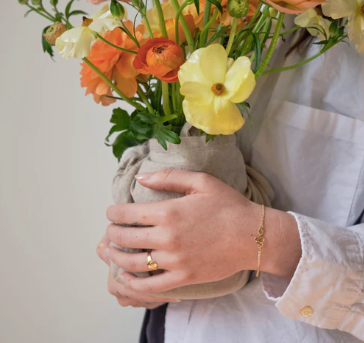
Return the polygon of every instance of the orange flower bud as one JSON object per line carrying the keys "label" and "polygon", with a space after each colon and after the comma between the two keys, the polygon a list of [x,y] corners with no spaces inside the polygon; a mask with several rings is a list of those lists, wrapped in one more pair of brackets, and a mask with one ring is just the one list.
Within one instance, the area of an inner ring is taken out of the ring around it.
{"label": "orange flower bud", "polygon": [[139,73],[146,74],[151,74],[163,81],[170,83],[177,82],[178,80],[178,72],[180,67],[184,62],[184,54],[181,47],[173,41],[166,38],[163,37],[159,38],[155,38],[148,41],[140,47],[138,54],[135,58],[133,63],[134,67]]}

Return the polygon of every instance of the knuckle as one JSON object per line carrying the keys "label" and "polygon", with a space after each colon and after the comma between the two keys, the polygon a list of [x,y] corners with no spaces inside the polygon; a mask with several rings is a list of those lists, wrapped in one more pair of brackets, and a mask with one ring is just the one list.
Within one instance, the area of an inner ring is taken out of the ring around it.
{"label": "knuckle", "polygon": [[209,183],[211,180],[212,176],[206,173],[199,172],[197,176],[198,177],[198,181],[201,185],[205,185]]}
{"label": "knuckle", "polygon": [[125,258],[125,264],[126,268],[130,271],[137,271],[137,265],[133,257],[135,256],[133,256],[131,257]]}
{"label": "knuckle", "polygon": [[160,171],[161,178],[165,180],[169,178],[170,177],[174,170],[175,169],[169,168],[165,169],[164,169]]}
{"label": "knuckle", "polygon": [[117,298],[117,300],[122,307],[126,307],[131,305],[131,301],[130,299],[122,298]]}
{"label": "knuckle", "polygon": [[175,251],[177,251],[181,249],[181,238],[179,234],[177,233],[171,233],[166,237],[167,241],[167,246],[168,244],[169,248]]}

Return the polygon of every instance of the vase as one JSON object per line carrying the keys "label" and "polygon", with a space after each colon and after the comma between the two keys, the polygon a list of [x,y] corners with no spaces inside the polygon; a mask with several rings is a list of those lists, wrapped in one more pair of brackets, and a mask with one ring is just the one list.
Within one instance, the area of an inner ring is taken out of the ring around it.
{"label": "vase", "polygon": [[[263,176],[250,167],[245,165],[243,156],[238,148],[235,135],[227,136],[218,136],[206,143],[206,136],[191,135],[194,129],[187,124],[181,135],[181,144],[177,145],[169,143],[166,151],[154,138],[142,145],[128,149],[124,154],[113,182],[113,196],[115,203],[146,203],[166,200],[184,196],[183,194],[163,191],[158,191],[143,187],[135,180],[135,175],[139,173],[159,171],[163,169],[170,168],[207,173],[217,178],[255,202],[270,207],[273,196],[273,190]],[[153,295],[170,298],[181,299],[201,299],[222,296],[237,291],[247,283],[250,273],[249,271],[241,271],[223,280],[186,286]],[[123,270],[111,261],[111,270],[112,276],[118,283],[123,283],[120,276]],[[123,251],[134,253],[147,252],[148,250],[117,247]],[[162,271],[151,272],[133,273],[140,277],[149,277],[154,274]]]}

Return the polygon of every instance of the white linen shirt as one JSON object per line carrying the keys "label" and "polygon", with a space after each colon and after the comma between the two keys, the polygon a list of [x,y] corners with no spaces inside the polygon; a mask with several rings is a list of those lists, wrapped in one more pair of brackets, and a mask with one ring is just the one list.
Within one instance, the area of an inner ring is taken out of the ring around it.
{"label": "white linen shirt", "polygon": [[[252,106],[253,126],[250,130],[248,123],[239,133],[239,145],[246,161],[265,176],[276,192],[274,207],[291,213],[297,219],[302,247],[302,257],[291,281],[287,282],[268,274],[263,273],[260,279],[253,278],[244,288],[232,294],[217,298],[168,304],[165,328],[165,343],[264,343],[332,343],[347,343],[364,341],[364,182],[364,57],[357,54],[354,47],[341,43],[324,55],[302,68],[261,78],[253,95],[249,100]],[[279,67],[284,59],[285,46],[276,51],[272,66]],[[285,60],[284,65],[291,65],[304,58],[297,54]],[[313,45],[306,54],[312,55],[319,47]]]}

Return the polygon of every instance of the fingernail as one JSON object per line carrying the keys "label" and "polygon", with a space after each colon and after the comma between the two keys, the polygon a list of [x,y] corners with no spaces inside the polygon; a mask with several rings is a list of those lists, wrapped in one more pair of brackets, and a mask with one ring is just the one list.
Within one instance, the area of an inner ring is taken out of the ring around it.
{"label": "fingernail", "polygon": [[172,301],[174,302],[178,303],[176,302],[181,302],[181,300],[180,299],[176,299]]}
{"label": "fingernail", "polygon": [[152,174],[153,173],[142,173],[138,174],[134,177],[138,180],[146,180],[150,178]]}

